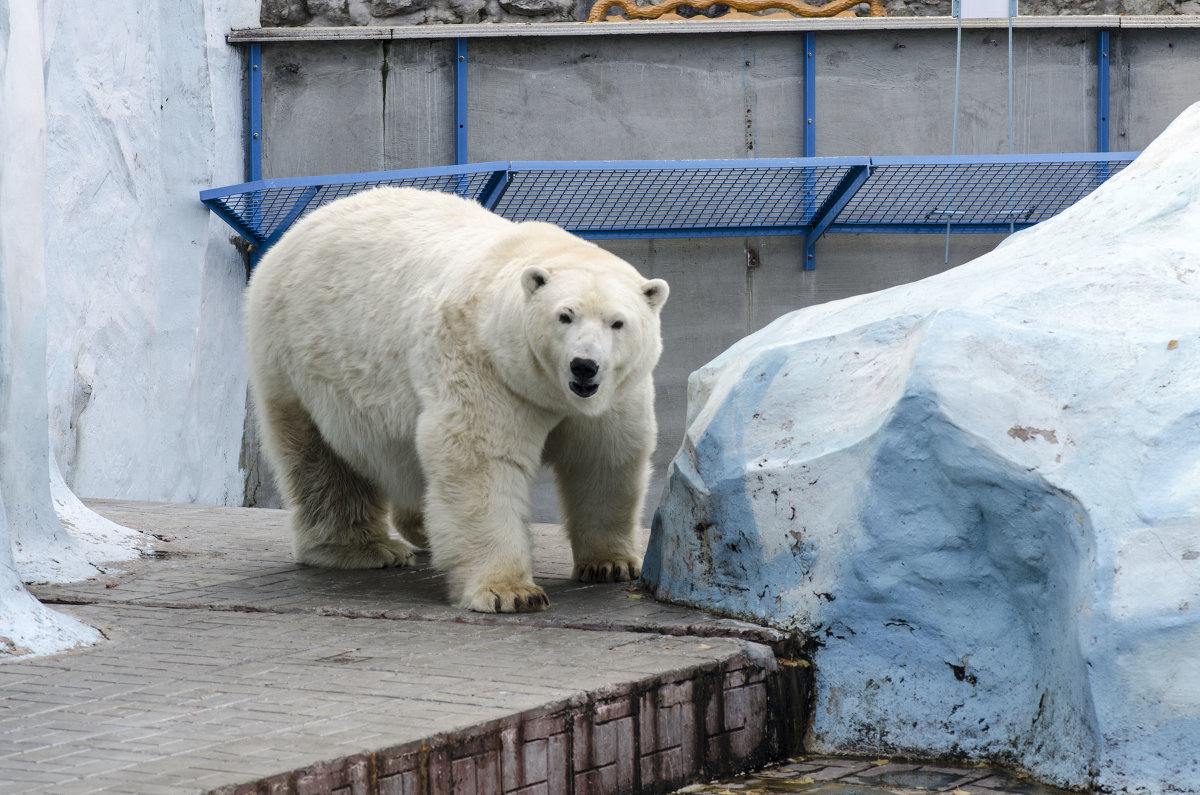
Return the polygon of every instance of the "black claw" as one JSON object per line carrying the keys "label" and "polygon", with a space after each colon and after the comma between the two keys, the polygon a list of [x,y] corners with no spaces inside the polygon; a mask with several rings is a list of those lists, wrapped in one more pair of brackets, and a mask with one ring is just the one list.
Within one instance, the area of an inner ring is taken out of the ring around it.
{"label": "black claw", "polygon": [[497,613],[501,612],[502,608],[502,603],[500,597],[496,595],[494,602],[494,609]]}

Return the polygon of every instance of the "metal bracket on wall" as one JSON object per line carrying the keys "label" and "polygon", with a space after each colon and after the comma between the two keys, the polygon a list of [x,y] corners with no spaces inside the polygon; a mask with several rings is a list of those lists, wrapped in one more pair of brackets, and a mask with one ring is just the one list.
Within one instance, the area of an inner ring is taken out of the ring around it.
{"label": "metal bracket on wall", "polygon": [[820,208],[814,213],[812,230],[805,237],[805,255],[804,270],[815,270],[815,243],[833,222],[871,174],[871,167],[867,165],[857,165],[851,167]]}

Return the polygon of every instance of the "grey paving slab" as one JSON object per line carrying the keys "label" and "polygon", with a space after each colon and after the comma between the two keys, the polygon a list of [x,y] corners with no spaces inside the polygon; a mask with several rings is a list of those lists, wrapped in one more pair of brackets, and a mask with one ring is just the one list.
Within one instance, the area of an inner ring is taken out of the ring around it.
{"label": "grey paving slab", "polygon": [[431,568],[427,554],[420,554],[415,568],[347,572],[309,568],[292,562],[285,511],[166,504],[93,501],[94,508],[115,521],[151,534],[151,557],[114,566],[106,575],[81,583],[34,589],[39,598],[56,601],[200,608],[224,611],[244,610],[438,621],[502,626],[512,624],[566,628],[653,631],[660,634],[733,636],[764,643],[780,643],[786,636],[774,630],[656,602],[631,584],[583,584],[570,580],[571,553],[559,526],[535,524],[535,578],[552,599],[549,612],[519,616],[490,616],[464,612],[446,603],[442,576]]}

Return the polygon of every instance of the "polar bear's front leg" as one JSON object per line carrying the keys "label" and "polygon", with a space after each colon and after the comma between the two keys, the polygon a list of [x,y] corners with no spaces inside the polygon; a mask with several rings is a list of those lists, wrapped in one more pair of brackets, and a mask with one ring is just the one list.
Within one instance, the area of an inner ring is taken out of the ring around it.
{"label": "polar bear's front leg", "polygon": [[417,428],[417,447],[427,482],[423,523],[434,566],[447,574],[451,599],[456,606],[482,612],[528,612],[544,610],[550,603],[544,591],[532,581],[532,485],[539,467],[543,435],[534,421],[532,433],[516,438],[498,438],[505,430],[528,428],[523,417],[506,417],[503,423],[482,423],[477,412],[465,407],[462,411],[445,410],[423,414]]}
{"label": "polar bear's front leg", "polygon": [[553,466],[574,560],[573,578],[585,582],[623,581],[637,579],[641,571],[638,531],[649,475],[649,459],[656,433],[651,394],[637,396],[600,417],[572,417],[553,430],[546,444],[545,459]]}

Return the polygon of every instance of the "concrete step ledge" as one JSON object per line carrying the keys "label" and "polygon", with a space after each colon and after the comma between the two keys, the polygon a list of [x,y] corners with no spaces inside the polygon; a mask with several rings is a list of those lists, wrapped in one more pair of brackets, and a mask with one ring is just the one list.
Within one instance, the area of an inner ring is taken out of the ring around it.
{"label": "concrete step ledge", "polygon": [[457,795],[505,793],[564,793],[610,795],[617,793],[662,793],[695,782],[762,766],[800,753],[801,729],[795,716],[805,714],[810,688],[810,668],[794,660],[777,660],[766,647],[749,645],[746,652],[718,664],[701,666],[618,687],[412,743],[318,763],[294,771],[212,791],[216,795],[306,795],[325,792],[364,795]]}

